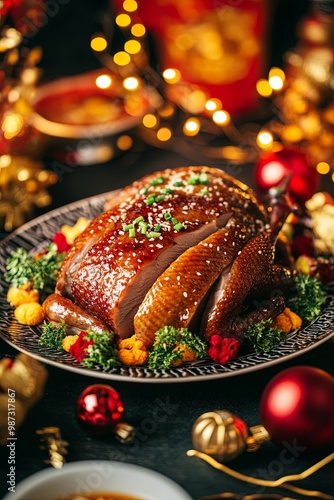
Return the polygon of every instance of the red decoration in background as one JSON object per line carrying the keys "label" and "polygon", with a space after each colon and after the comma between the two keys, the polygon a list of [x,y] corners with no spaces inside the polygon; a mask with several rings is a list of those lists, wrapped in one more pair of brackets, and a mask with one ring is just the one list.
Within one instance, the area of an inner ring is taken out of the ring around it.
{"label": "red decoration in background", "polygon": [[285,370],[275,376],[268,384],[263,393],[260,404],[261,422],[271,436],[272,441],[281,446],[287,443],[291,446],[298,446],[298,450],[306,452],[320,448],[334,441],[334,377],[322,370],[311,366],[297,366]]}
{"label": "red decoration in background", "polygon": [[[27,1],[17,0],[5,0],[3,5],[0,9],[0,13],[3,18],[8,14],[9,14],[13,21],[16,29],[24,36],[30,36],[36,33],[39,28],[47,23],[50,13],[44,12],[44,0],[31,0]],[[56,13],[50,4],[51,10],[51,17]]]}
{"label": "red decoration in background", "polygon": [[79,396],[76,406],[76,415],[79,422],[85,429],[90,434],[94,436],[99,436],[108,434],[113,432],[117,424],[123,420],[124,410],[124,405],[117,391],[107,385],[99,384],[95,384],[87,387]]}
{"label": "red decoration in background", "polygon": [[[146,0],[137,0],[138,6],[136,21],[144,24],[154,41],[154,45],[162,71],[167,68],[175,68],[181,72],[181,81],[205,91],[209,97],[222,99],[224,108],[231,114],[240,114],[254,110],[259,104],[259,96],[256,89],[256,81],[263,76],[266,66],[264,42],[267,29],[267,15],[266,2],[262,0],[244,0],[236,2],[221,0],[215,3],[210,0],[192,0],[184,2],[173,0],[167,2],[151,1],[148,9]],[[123,0],[114,0],[113,5],[121,11]]]}
{"label": "red decoration in background", "polygon": [[293,200],[303,204],[315,194],[318,188],[319,182],[319,178],[317,173],[310,165],[304,152],[296,148],[286,147],[281,150],[276,152],[266,152],[262,154],[254,170],[254,177],[255,185],[260,194],[277,185],[288,173],[292,174],[289,187],[289,193]]}

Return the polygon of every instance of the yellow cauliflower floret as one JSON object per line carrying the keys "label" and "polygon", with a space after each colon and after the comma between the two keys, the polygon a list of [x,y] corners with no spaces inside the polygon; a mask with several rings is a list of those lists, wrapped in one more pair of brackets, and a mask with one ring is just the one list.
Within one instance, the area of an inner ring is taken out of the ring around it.
{"label": "yellow cauliflower floret", "polygon": [[65,351],[69,352],[69,351],[71,347],[77,340],[79,336],[80,335],[69,335],[62,339],[62,347]]}
{"label": "yellow cauliflower floret", "polygon": [[34,302],[39,302],[39,293],[36,289],[31,289],[30,286],[23,285],[19,287],[10,287],[7,293],[7,300],[15,307],[25,303]]}
{"label": "yellow cauliflower floret", "polygon": [[28,302],[30,303],[25,303],[18,306],[14,311],[14,315],[17,320],[22,324],[28,325],[32,326],[40,324],[45,318],[44,312],[42,306],[37,302]]}
{"label": "yellow cauliflower floret", "polygon": [[142,341],[136,339],[135,334],[132,337],[118,341],[118,345],[117,356],[124,365],[131,365],[138,366],[144,364],[148,361],[149,353],[146,347]]}
{"label": "yellow cauliflower floret", "polygon": [[197,358],[196,353],[195,353],[190,349],[186,346],[179,343],[178,343],[176,348],[173,350],[178,350],[181,354],[182,355],[182,359],[178,359],[177,361],[172,362],[172,366],[178,366],[182,364],[184,362],[191,361],[195,361]]}
{"label": "yellow cauliflower floret", "polygon": [[273,327],[281,330],[285,333],[288,333],[294,330],[299,329],[302,325],[302,319],[295,313],[288,308],[285,308],[283,312],[274,319],[273,323]]}
{"label": "yellow cauliflower floret", "polygon": [[64,225],[61,228],[61,233],[65,236],[66,240],[69,245],[72,245],[75,239],[88,225],[90,221],[89,220],[82,217],[80,217],[74,226]]}

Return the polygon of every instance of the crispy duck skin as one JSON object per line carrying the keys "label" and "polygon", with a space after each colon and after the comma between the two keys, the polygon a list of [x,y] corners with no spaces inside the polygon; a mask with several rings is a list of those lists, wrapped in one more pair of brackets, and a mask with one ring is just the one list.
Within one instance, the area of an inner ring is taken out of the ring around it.
{"label": "crispy duck skin", "polygon": [[[115,221],[115,226],[90,249],[84,260],[80,264],[71,283],[71,291],[76,303],[86,310],[91,311],[94,315],[108,323],[113,331],[123,338],[133,334],[133,317],[145,295],[154,282],[157,276],[191,244],[196,244],[226,223],[231,214],[226,212],[226,217],[216,217],[207,224],[201,211],[197,211],[196,223],[187,222],[187,228],[180,232],[172,231],[173,226],[169,223],[162,242],[159,238],[151,239],[141,234],[132,238],[122,229],[124,223],[121,218]],[[150,210],[144,203],[127,208],[126,218],[128,222],[135,220],[139,213],[148,221]],[[179,222],[186,223],[182,212],[183,200],[180,208],[174,205],[173,213]],[[164,220],[156,218],[157,222],[162,225]]]}
{"label": "crispy duck skin", "polygon": [[[250,296],[255,296],[261,291],[261,287],[266,286],[272,279],[272,271],[273,249],[269,233],[263,233],[254,237],[248,242],[234,261],[230,270],[228,276],[224,276],[224,283],[218,282],[209,299],[207,307],[202,319],[202,328],[205,338],[209,340],[212,335],[217,334],[228,337],[242,337],[243,326],[240,322],[240,331],[237,331],[235,318],[242,315],[242,311],[245,305],[245,300]],[[233,326],[232,332],[229,325]],[[232,324],[230,321],[232,317]]]}
{"label": "crispy duck skin", "polygon": [[108,331],[107,325],[90,314],[86,311],[83,310],[69,299],[62,296],[60,294],[54,293],[46,298],[42,305],[46,317],[50,322],[59,323],[64,321],[66,325],[74,329],[86,331],[88,329],[99,333],[104,331]]}
{"label": "crispy duck skin", "polygon": [[[207,187],[210,210],[214,210],[214,203],[216,203],[218,213],[235,212],[237,218],[245,221],[254,234],[263,229],[264,224],[268,223],[268,215],[263,205],[259,204],[253,192],[244,184],[220,170],[207,167],[180,167],[178,168],[155,172],[112,194],[106,205],[108,210],[93,220],[86,229],[76,240],[66,256],[58,277],[56,290],[63,295],[71,296],[71,282],[79,263],[84,259],[90,248],[114,226],[114,220],[121,217],[125,220],[126,209],[139,200],[143,201],[148,195],[141,190],[148,189],[148,194],[155,191],[154,180],[164,177],[165,182],[157,187],[162,189],[168,186],[176,194],[193,195],[199,203],[205,202],[205,197],[201,193],[206,185],[195,186],[186,184],[191,174],[196,175],[206,174],[210,177],[210,181]],[[184,186],[173,186],[175,182],[184,182]],[[211,185],[211,179],[214,181]]]}
{"label": "crispy duck skin", "polygon": [[195,246],[191,247],[179,256],[158,278],[150,289],[140,306],[134,318],[134,324],[136,337],[149,347],[153,345],[156,331],[166,325],[172,326],[176,328],[189,327],[193,324],[192,330],[197,328],[193,320],[208,292],[223,270],[229,266],[240,249],[244,246],[247,239],[247,233],[244,227],[238,226],[220,229]]}
{"label": "crispy duck skin", "polygon": [[[134,330],[133,319],[146,294],[159,276],[186,250],[197,245],[228,222],[229,228],[241,222],[248,237],[266,230],[269,226],[268,214],[262,205],[258,203],[252,191],[242,183],[220,170],[206,167],[182,167],[156,172],[147,176],[128,187],[122,195],[117,194],[117,200],[110,210],[93,220],[75,242],[64,262],[58,278],[56,292],[72,299],[75,304],[104,323],[120,337],[131,336]],[[148,228],[145,235],[138,226],[135,222],[135,235],[131,236],[125,227],[133,223],[139,218],[143,219]],[[148,239],[147,232],[160,233]],[[182,225],[176,230],[176,222]]]}
{"label": "crispy duck skin", "polygon": [[[208,340],[216,333],[224,337],[234,337],[242,340],[245,327],[251,323],[256,318],[258,322],[262,319],[274,318],[284,310],[284,300],[282,294],[284,288],[293,278],[293,272],[289,269],[274,264],[275,250],[275,244],[280,230],[291,208],[289,203],[284,193],[272,200],[271,213],[271,224],[269,230],[254,236],[238,254],[229,271],[222,274],[213,289],[209,298],[206,309],[202,317],[201,330],[203,336]],[[268,307],[263,306],[263,298],[266,293],[271,297],[266,301]],[[247,305],[252,306],[254,307],[247,311]]]}

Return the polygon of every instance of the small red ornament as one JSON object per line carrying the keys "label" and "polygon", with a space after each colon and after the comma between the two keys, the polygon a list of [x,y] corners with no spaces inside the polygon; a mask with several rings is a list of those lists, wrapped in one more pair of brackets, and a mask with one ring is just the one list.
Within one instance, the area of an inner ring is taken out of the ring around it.
{"label": "small red ornament", "polygon": [[309,366],[298,366],[284,370],[273,378],[266,387],[262,396],[260,406],[261,422],[270,435],[272,441],[281,446],[287,444],[291,446],[298,446],[298,450],[306,452],[320,448],[334,441],[334,377],[321,369]]}
{"label": "small red ornament", "polygon": [[304,152],[296,148],[286,147],[276,152],[265,152],[261,155],[259,160],[255,167],[254,174],[254,180],[256,188],[260,195],[269,189],[278,185],[283,178],[289,173],[292,173],[288,192],[293,200],[302,204],[308,200],[314,195],[318,188],[319,182],[319,178],[316,170],[311,167]]}
{"label": "small red ornament", "polygon": [[123,420],[124,412],[124,405],[117,391],[108,385],[96,384],[87,387],[79,396],[76,406],[76,415],[78,420],[88,433],[94,436],[99,436],[108,434],[114,432],[117,425]]}

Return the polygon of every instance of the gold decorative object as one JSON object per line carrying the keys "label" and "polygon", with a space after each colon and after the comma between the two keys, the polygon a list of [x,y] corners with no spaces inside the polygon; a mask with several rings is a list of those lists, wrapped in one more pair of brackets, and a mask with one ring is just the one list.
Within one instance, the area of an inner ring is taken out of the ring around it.
{"label": "gold decorative object", "polygon": [[[24,420],[30,408],[42,398],[48,374],[44,366],[38,361],[25,354],[21,353],[13,361],[8,358],[3,358],[0,362],[0,381],[2,392],[0,394],[0,445],[6,444],[7,439],[14,438],[19,427]],[[8,427],[11,422],[13,429]],[[8,414],[9,410],[14,413]]]}
{"label": "gold decorative object", "polygon": [[[315,490],[308,490],[289,484],[288,481],[299,481],[310,476],[329,463],[334,459],[334,452],[312,466],[300,473],[287,475],[275,480],[268,480],[255,477],[251,477],[236,471],[217,461],[212,457],[205,453],[192,449],[187,451],[187,455],[191,457],[194,456],[203,460],[216,469],[221,471],[236,479],[252,484],[271,488],[278,487],[284,488],[299,494],[325,500],[334,500],[334,496]],[[219,496],[215,498],[220,498]]]}
{"label": "gold decorative object", "polygon": [[0,157],[0,217],[1,225],[8,232],[19,226],[32,216],[34,207],[43,207],[48,206],[51,202],[51,197],[46,188],[57,182],[58,178],[55,172],[45,170],[42,163],[25,156],[13,156],[6,154]]}
{"label": "gold decorative object", "polygon": [[45,462],[49,464],[53,467],[57,469],[62,468],[65,463],[65,457],[64,457],[67,453],[67,447],[69,443],[63,440],[61,436],[60,429],[54,426],[50,426],[37,430],[35,433],[41,437],[42,444],[41,449],[44,449],[48,451],[48,458]]}
{"label": "gold decorative object", "polygon": [[261,493],[257,494],[242,495],[230,492],[226,492],[222,493],[210,495],[207,495],[199,499],[202,500],[217,500],[221,499],[240,500],[267,500],[271,499],[276,500],[298,500],[295,498],[289,497],[278,494],[273,493],[273,494],[266,493],[262,494]]}
{"label": "gold decorative object", "polygon": [[114,432],[115,438],[123,444],[128,443],[134,440],[135,436],[135,428],[131,425],[125,422],[121,422],[116,425]]}
{"label": "gold decorative object", "polygon": [[269,435],[262,425],[251,428],[252,433],[249,437],[247,426],[243,420],[227,411],[218,410],[205,413],[198,418],[195,422],[192,429],[192,437],[193,443],[196,449],[214,457],[221,462],[232,460],[241,454],[247,447],[249,451],[255,451],[259,447],[261,443],[270,439]]}
{"label": "gold decorative object", "polygon": [[334,224],[334,199],[329,194],[318,192],[306,203],[306,207],[310,215],[313,232],[313,241],[315,249],[318,255],[325,255],[334,256],[334,234],[333,230]]}
{"label": "gold decorative object", "polygon": [[31,111],[30,100],[35,90],[40,73],[36,66],[42,55],[41,49],[37,46],[30,50],[20,47],[22,36],[15,28],[4,26],[1,30],[0,52],[4,53],[0,66],[0,226],[7,232],[11,231],[32,217],[34,207],[45,207],[51,203],[51,197],[45,189],[58,180],[55,172],[47,172],[41,162],[35,159],[39,152],[39,142],[37,134],[32,130],[29,121]]}

